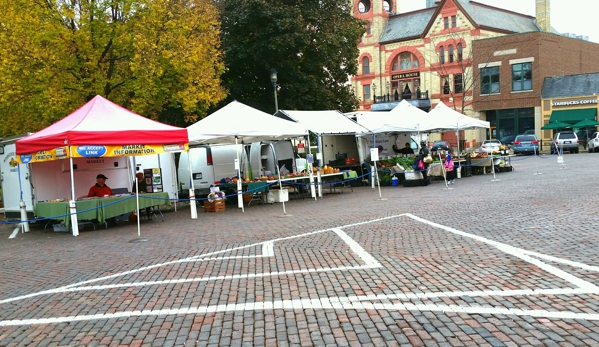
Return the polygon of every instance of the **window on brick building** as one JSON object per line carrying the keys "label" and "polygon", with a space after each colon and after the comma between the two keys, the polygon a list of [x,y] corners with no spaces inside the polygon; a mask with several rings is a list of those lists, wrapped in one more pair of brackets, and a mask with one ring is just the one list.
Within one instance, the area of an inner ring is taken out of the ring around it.
{"label": "window on brick building", "polygon": [[370,73],[369,64],[369,59],[368,57],[364,57],[363,59],[362,66],[362,74],[364,74],[365,75]]}
{"label": "window on brick building", "polygon": [[463,78],[462,74],[455,74],[454,77],[453,86],[454,84],[454,92],[457,94],[463,93]]}
{"label": "window on brick building", "polygon": [[449,29],[449,17],[444,17],[444,29]]}
{"label": "window on brick building", "polygon": [[363,88],[363,100],[365,101],[369,101],[371,99],[370,90],[370,85],[364,85]]}
{"label": "window on brick building", "polygon": [[442,91],[444,95],[448,95],[451,93],[449,81],[449,76],[445,76],[444,78],[443,76],[443,84]]}
{"label": "window on brick building", "polygon": [[481,84],[481,94],[493,94],[500,93],[500,70],[498,66],[493,67],[489,67],[481,68],[481,78],[480,76]]}
{"label": "window on brick building", "polygon": [[452,27],[455,27],[453,28],[457,27],[457,16],[451,16],[451,19]]}
{"label": "window on brick building", "polygon": [[391,12],[392,6],[391,0],[384,0],[383,3],[384,10],[387,12]]}
{"label": "window on brick building", "polygon": [[448,59],[449,57],[449,63],[452,63],[454,60],[454,50],[453,45],[449,45],[449,54]]}
{"label": "window on brick building", "polygon": [[392,66],[392,70],[404,70],[415,69],[419,67],[419,62],[417,57],[413,54],[409,52],[403,52],[398,55],[393,61]]}
{"label": "window on brick building", "polygon": [[462,61],[463,57],[463,47],[461,43],[460,42],[457,46],[457,61]]}
{"label": "window on brick building", "polygon": [[444,64],[445,62],[445,50],[443,46],[440,47],[439,56],[439,60],[440,64]]}
{"label": "window on brick building", "polygon": [[367,35],[371,35],[371,24],[369,21],[367,24],[367,28],[366,33]]}
{"label": "window on brick building", "polygon": [[532,90],[532,63],[528,62],[526,63],[512,64],[512,91],[523,91]]}

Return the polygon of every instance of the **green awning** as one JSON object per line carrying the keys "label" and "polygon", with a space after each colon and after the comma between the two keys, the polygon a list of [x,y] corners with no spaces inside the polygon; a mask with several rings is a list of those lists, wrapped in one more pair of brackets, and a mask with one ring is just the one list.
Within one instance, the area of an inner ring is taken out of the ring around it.
{"label": "green awning", "polygon": [[549,122],[566,122],[564,123],[574,124],[583,120],[587,119],[596,120],[597,108],[587,108],[585,109],[557,110],[552,112]]}

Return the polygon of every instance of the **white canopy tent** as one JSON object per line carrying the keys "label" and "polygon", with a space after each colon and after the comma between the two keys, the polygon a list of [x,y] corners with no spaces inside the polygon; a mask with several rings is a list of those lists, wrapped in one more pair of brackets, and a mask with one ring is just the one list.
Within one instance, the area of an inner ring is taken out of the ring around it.
{"label": "white canopy tent", "polygon": [[[350,135],[359,136],[363,134],[371,133],[369,129],[352,121],[339,111],[334,110],[312,111],[302,111],[280,110],[274,115],[280,118],[298,123],[317,135],[318,152],[317,157],[322,158],[322,135]],[[320,169],[317,176],[318,184],[318,195],[322,198],[322,190]],[[358,137],[355,141],[359,141]],[[322,167],[322,159],[320,161]],[[359,149],[359,144],[356,143]]]}
{"label": "white canopy tent", "polygon": [[[238,144],[239,141],[249,143],[253,142],[279,140],[288,138],[308,136],[308,131],[303,125],[278,118],[239,102],[234,101],[203,119],[187,127],[190,145],[204,143],[216,144],[233,143]],[[237,182],[238,198],[238,205],[243,211],[242,189],[241,178]],[[237,171],[240,178],[239,161],[238,157]],[[190,194],[194,194],[193,179]],[[189,161],[191,173],[191,157]],[[284,201],[282,206],[285,212]]]}
{"label": "white canopy tent", "polygon": [[490,122],[480,120],[472,117],[467,116],[447,106],[440,101],[428,114],[430,118],[430,124],[420,130],[429,132],[436,131],[463,130],[479,128],[490,128]]}

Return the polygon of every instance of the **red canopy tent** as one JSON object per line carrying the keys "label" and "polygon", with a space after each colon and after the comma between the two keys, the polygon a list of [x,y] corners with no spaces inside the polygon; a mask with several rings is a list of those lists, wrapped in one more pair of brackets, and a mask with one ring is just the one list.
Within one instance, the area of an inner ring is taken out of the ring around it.
{"label": "red canopy tent", "polygon": [[154,144],[165,144],[188,143],[187,129],[168,125],[149,119],[134,113],[98,95],[78,109],[69,115],[57,122],[31,135],[16,141],[16,155],[25,154],[54,149],[62,146],[85,145],[123,145]]}
{"label": "red canopy tent", "polygon": [[[157,122],[134,113],[98,95],[78,109],[59,121],[35,133],[16,141],[16,151],[18,163],[31,163],[70,158],[70,166],[73,166],[73,157],[100,157],[133,156],[164,153],[172,153],[188,150],[188,134],[186,128],[181,128]],[[74,236],[78,234],[77,221],[75,210],[75,199],[73,169],[71,173],[71,200],[70,204],[73,232]]]}

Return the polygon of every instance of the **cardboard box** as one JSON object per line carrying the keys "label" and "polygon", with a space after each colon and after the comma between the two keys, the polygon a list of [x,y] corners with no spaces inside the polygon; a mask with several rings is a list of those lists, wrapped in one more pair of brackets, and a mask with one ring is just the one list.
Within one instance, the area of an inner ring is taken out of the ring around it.
{"label": "cardboard box", "polygon": [[225,203],[224,199],[216,199],[213,201],[204,200],[204,212],[224,212],[225,210]]}
{"label": "cardboard box", "polygon": [[423,176],[421,172],[410,171],[406,171],[405,174],[405,180],[418,180],[423,179]]}
{"label": "cardboard box", "polygon": [[288,189],[281,189],[277,190],[274,190],[272,191],[274,195],[275,201],[276,202],[285,202],[289,201],[289,198]]}

